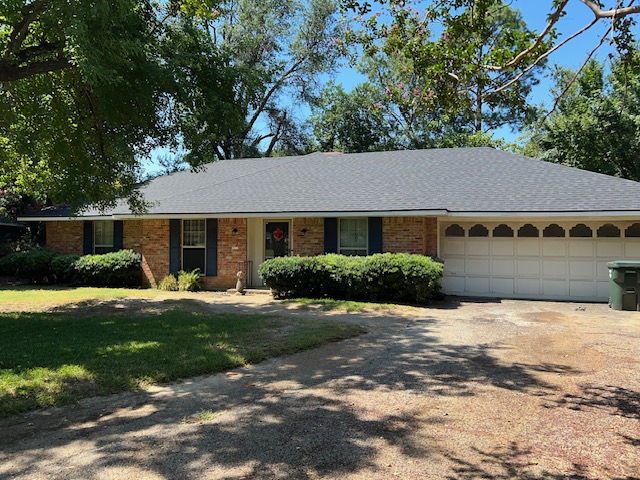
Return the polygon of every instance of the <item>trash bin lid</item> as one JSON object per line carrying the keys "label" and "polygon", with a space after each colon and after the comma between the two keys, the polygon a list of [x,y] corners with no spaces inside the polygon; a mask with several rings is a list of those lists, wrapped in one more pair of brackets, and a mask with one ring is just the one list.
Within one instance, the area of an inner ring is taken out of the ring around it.
{"label": "trash bin lid", "polygon": [[611,269],[622,268],[636,268],[640,269],[640,261],[623,260],[619,260],[617,261],[610,262],[606,265]]}

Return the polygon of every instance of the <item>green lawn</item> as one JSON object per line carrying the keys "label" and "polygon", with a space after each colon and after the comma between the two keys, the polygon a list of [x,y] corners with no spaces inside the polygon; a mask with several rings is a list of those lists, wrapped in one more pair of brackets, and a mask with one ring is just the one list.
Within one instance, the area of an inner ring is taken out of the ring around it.
{"label": "green lawn", "polygon": [[[18,292],[5,288],[0,290],[0,306],[10,297],[14,305],[30,305],[24,311],[0,312],[0,417],[36,408],[72,402],[80,398],[135,389],[150,384],[216,372],[313,347],[332,341],[351,337],[365,332],[360,326],[319,319],[310,320],[264,315],[213,314],[204,302],[194,299],[165,299],[153,303],[153,309],[144,300],[154,301],[157,297],[152,290],[146,298],[140,290],[114,289],[22,289]],[[79,309],[70,303],[53,311],[41,311],[49,303],[48,294],[82,299],[85,304]],[[123,304],[119,299],[138,297]],[[88,291],[99,290],[94,297]],[[90,304],[93,299],[102,303]]]}

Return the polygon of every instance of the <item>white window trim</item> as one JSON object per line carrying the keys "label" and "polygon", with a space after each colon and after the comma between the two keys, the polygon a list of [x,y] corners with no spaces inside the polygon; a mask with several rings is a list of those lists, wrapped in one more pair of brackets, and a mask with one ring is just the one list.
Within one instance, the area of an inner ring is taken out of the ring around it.
{"label": "white window trim", "polygon": [[[204,249],[204,267],[200,273],[201,278],[202,277],[206,276],[207,258],[207,219],[181,219],[181,253],[180,251],[181,258],[181,269],[184,270],[184,249]],[[204,220],[204,246],[192,246],[184,244],[185,228],[185,221],[191,221],[194,220]]]}
{"label": "white window trim", "polygon": [[[93,231],[93,253],[95,254],[97,248],[109,248],[112,253],[115,248],[115,235],[114,220],[100,220],[98,221],[93,221],[92,225]],[[103,223],[112,223],[112,229],[111,244],[99,244],[95,242],[97,237],[96,233],[96,229],[98,222]]]}
{"label": "white window trim", "polygon": [[362,250],[365,256],[369,254],[369,239],[368,235],[369,231],[368,224],[368,217],[338,217],[338,242],[338,252],[340,255],[342,250],[341,241],[341,228],[342,220],[365,220],[365,229],[366,247],[362,248],[344,247],[345,250]]}

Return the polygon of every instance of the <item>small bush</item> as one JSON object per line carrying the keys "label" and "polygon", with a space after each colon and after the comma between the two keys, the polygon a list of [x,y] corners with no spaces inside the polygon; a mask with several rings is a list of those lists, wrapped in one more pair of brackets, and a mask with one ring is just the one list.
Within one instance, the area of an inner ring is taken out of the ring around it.
{"label": "small bush", "polygon": [[345,299],[351,300],[408,302],[422,304],[429,303],[439,296],[442,273],[442,264],[428,257],[419,255],[386,253],[373,255],[366,257],[353,257],[331,254],[314,257],[279,257],[264,262],[259,269],[260,276],[273,291],[277,297],[286,298],[299,297]]}
{"label": "small bush", "polygon": [[109,286],[141,286],[141,258],[140,254],[127,250],[99,255],[87,255],[82,257],[75,255],[63,255],[47,250],[39,248],[35,248],[29,251],[16,252],[0,258],[0,274],[15,276],[36,283],[76,283],[86,285]]}
{"label": "small bush", "polygon": [[52,260],[58,255],[53,252],[38,248],[27,251],[15,252],[0,258],[0,273],[7,275],[14,276],[37,283],[48,283],[54,281],[54,276],[51,264]]}
{"label": "small bush", "polygon": [[122,250],[120,251],[97,255],[86,255],[81,257],[73,264],[73,268],[76,273],[78,282],[84,285],[107,286],[141,286],[141,255],[130,250]]}
{"label": "small bush", "polygon": [[76,262],[81,258],[77,255],[55,255],[50,262],[52,272],[57,283],[77,283],[78,277],[75,267]]}
{"label": "small bush", "polygon": [[173,274],[170,274],[161,279],[161,280],[158,284],[157,288],[160,290],[169,291],[178,291],[178,281]]}
{"label": "small bush", "polygon": [[194,271],[188,272],[182,270],[178,274],[177,282],[179,291],[198,291],[201,289],[200,280],[200,276],[199,269],[195,269]]}

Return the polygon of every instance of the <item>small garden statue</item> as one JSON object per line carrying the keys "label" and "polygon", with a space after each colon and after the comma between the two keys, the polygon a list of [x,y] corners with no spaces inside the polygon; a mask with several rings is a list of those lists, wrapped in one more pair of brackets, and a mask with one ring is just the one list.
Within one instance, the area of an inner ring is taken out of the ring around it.
{"label": "small garden statue", "polygon": [[245,286],[244,275],[242,271],[238,271],[236,277],[237,275],[236,291],[238,294],[245,295]]}

